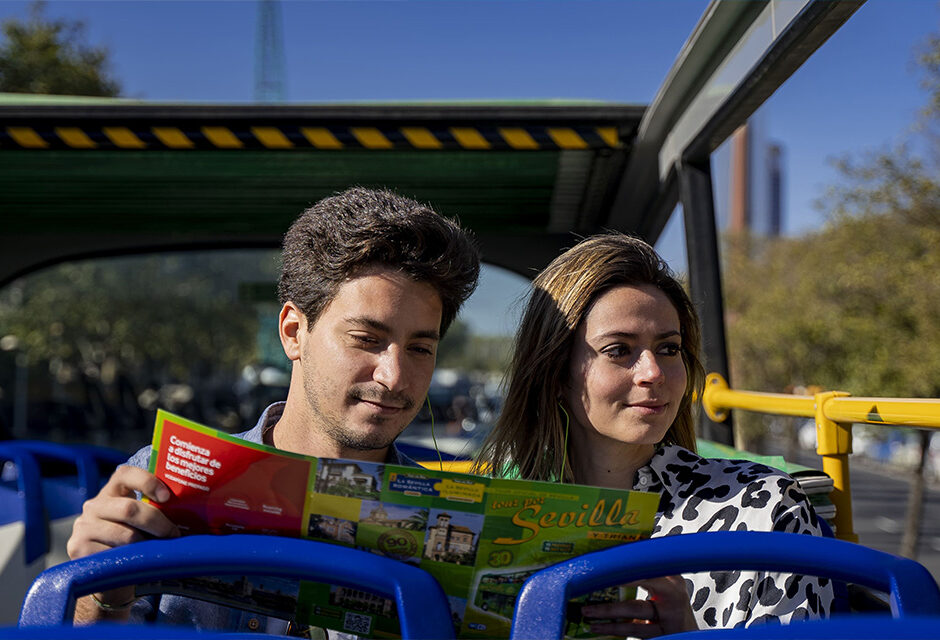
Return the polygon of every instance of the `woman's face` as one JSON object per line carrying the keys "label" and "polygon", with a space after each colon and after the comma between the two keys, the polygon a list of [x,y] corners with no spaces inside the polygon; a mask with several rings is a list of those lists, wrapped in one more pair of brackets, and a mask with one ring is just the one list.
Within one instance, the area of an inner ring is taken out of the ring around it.
{"label": "woman's face", "polygon": [[573,420],[582,427],[590,442],[603,443],[612,440],[627,444],[652,445],[660,442],[676,417],[686,387],[687,377],[681,354],[680,324],[677,311],[665,294],[653,285],[621,286],[609,290],[596,299],[575,333],[565,391],[568,404],[573,412]]}

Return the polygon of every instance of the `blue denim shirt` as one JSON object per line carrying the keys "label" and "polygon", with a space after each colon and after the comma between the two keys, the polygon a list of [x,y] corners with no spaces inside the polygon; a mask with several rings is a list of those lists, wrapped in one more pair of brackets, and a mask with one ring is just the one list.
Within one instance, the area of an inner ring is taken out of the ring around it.
{"label": "blue denim shirt", "polygon": [[[131,613],[131,622],[153,621],[162,624],[182,625],[198,629],[233,632],[252,632],[285,635],[289,621],[180,596],[166,595],[161,597],[148,597],[140,599],[134,606]],[[235,436],[251,442],[263,443],[263,435],[276,424],[284,411],[285,402],[277,402],[267,407],[260,417],[255,427]],[[390,449],[385,463],[418,467],[418,463],[401,452],[393,445]],[[146,446],[133,455],[126,464],[146,469],[149,465],[151,446]],[[345,634],[330,633],[330,637],[352,637]]]}

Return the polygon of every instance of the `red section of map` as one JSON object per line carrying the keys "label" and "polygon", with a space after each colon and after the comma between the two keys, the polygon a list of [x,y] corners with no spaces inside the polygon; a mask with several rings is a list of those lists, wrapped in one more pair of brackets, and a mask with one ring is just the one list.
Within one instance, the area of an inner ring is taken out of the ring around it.
{"label": "red section of map", "polygon": [[181,426],[168,419],[164,421],[154,474],[166,483],[173,495],[169,502],[158,505],[186,534],[207,533],[216,534],[241,533],[259,533],[298,536],[303,528],[301,524],[311,463],[307,460],[272,454],[234,443]]}

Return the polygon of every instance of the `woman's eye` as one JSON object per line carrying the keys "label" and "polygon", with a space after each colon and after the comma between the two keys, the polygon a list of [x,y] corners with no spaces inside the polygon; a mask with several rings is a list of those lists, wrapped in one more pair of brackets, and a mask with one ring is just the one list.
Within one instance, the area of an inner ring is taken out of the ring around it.
{"label": "woman's eye", "polygon": [[681,345],[674,343],[668,343],[663,345],[660,349],[660,353],[667,356],[675,356],[680,354],[681,350]]}
{"label": "woman's eye", "polygon": [[619,358],[624,356],[628,354],[630,349],[625,345],[610,345],[612,346],[605,347],[602,351],[603,354],[611,358]]}

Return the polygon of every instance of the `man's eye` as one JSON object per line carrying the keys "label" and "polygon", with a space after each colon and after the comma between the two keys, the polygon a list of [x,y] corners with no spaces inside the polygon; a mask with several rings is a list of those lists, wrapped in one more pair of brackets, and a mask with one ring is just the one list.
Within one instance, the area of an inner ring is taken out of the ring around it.
{"label": "man's eye", "polygon": [[434,351],[432,348],[418,345],[411,347],[412,351],[424,355],[433,355]]}
{"label": "man's eye", "polygon": [[359,334],[350,334],[352,339],[356,342],[363,345],[372,345],[377,344],[377,340],[371,336]]}

